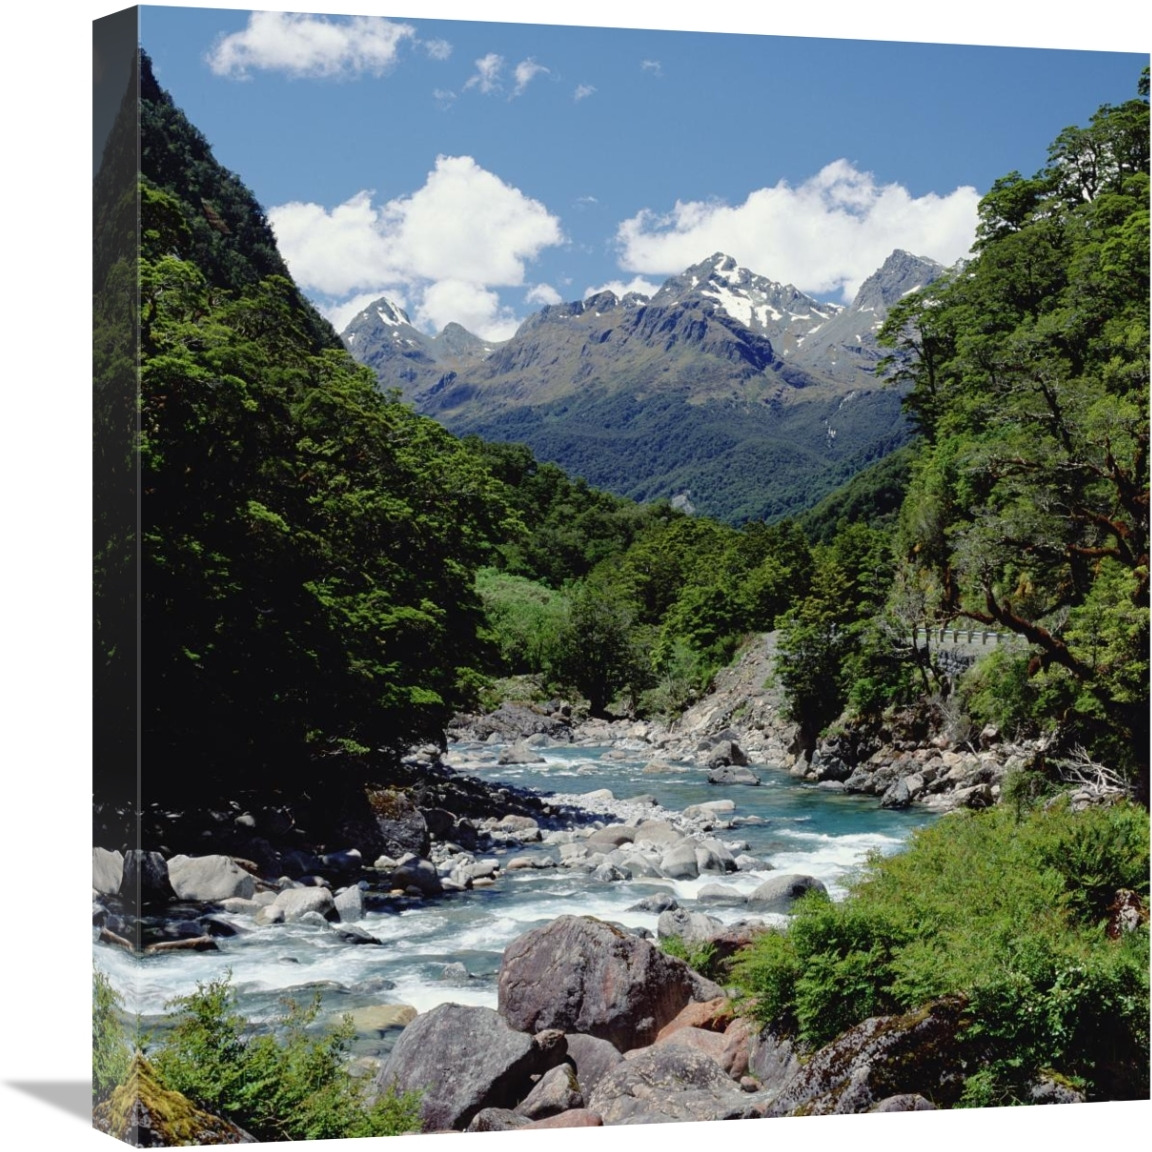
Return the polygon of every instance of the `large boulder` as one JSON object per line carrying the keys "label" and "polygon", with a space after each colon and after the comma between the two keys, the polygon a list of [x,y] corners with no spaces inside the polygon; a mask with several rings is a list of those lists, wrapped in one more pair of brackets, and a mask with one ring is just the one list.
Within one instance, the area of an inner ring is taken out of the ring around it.
{"label": "large boulder", "polygon": [[583,1108],[585,1100],[574,1069],[571,1064],[564,1063],[554,1067],[543,1075],[528,1095],[513,1111],[531,1120],[543,1119],[576,1108]]}
{"label": "large boulder", "polygon": [[960,1098],[970,1066],[965,1060],[958,1037],[966,1024],[964,999],[952,996],[905,1016],[873,1017],[851,1028],[819,1051],[789,1080],[767,1110],[770,1116],[859,1113],[870,1111],[891,1097],[918,1094],[943,1107],[950,1107]]}
{"label": "large boulder", "polygon": [[119,896],[131,906],[135,906],[137,900],[145,904],[167,902],[175,896],[170,880],[168,863],[159,852],[132,848],[124,856],[122,880]]}
{"label": "large boulder", "polygon": [[659,939],[677,938],[689,945],[703,944],[723,930],[723,923],[717,918],[701,912],[695,912],[680,908],[676,908],[661,913],[657,922],[657,935]]}
{"label": "large boulder", "polygon": [[707,1054],[685,1045],[668,1043],[645,1049],[607,1073],[590,1096],[588,1108],[602,1117],[605,1124],[634,1123],[643,1119],[649,1122],[690,1121],[748,1118],[758,1115],[757,1103]]}
{"label": "large boulder", "polygon": [[203,902],[214,902],[232,898],[252,899],[256,889],[254,877],[235,863],[231,857],[220,855],[193,857],[178,855],[168,860],[168,877],[174,891],[179,899]]}
{"label": "large boulder", "polygon": [[566,1035],[567,1045],[567,1058],[575,1067],[579,1085],[586,1099],[606,1073],[622,1061],[625,1057],[615,1046],[607,1041],[586,1034],[573,1032]]}
{"label": "large boulder", "polygon": [[402,860],[398,867],[392,873],[391,882],[394,887],[403,889],[414,888],[424,896],[438,895],[444,890],[436,866],[426,859],[413,858],[409,860]]}
{"label": "large boulder", "polygon": [[335,913],[335,904],[330,890],[323,887],[303,887],[288,889],[280,892],[272,904],[260,910],[256,916],[257,923],[264,924],[291,923],[299,921],[310,913],[316,913],[325,918]]}
{"label": "large boulder", "polygon": [[764,1027],[751,1041],[749,1053],[748,1070],[761,1084],[764,1090],[776,1096],[799,1071],[801,1064],[792,1040],[779,1035],[769,1027]]}
{"label": "large boulder", "polygon": [[827,894],[827,889],[821,881],[808,875],[788,873],[770,877],[761,884],[748,896],[746,906],[751,911],[788,914],[795,902],[810,891],[816,890]]}
{"label": "large boulder", "polygon": [[710,769],[726,766],[746,766],[748,762],[747,756],[738,744],[732,739],[720,739],[707,752],[705,760],[705,766]]}
{"label": "large boulder", "polygon": [[761,782],[759,777],[749,767],[732,765],[733,766],[720,766],[711,768],[708,773],[707,782],[716,785],[737,785],[758,786]]}
{"label": "large boulder", "polygon": [[699,867],[696,854],[696,847],[693,841],[687,839],[671,848],[662,855],[659,865],[661,872],[667,877],[673,879],[695,879],[699,874]]}
{"label": "large boulder", "polygon": [[422,1091],[421,1116],[425,1131],[464,1129],[483,1108],[511,1109],[530,1093],[533,1076],[541,1075],[564,1060],[567,1044],[555,1032],[537,1036],[514,1030],[492,1009],[445,1003],[416,1018],[401,1034],[377,1081],[381,1090]]}
{"label": "large boulder", "polygon": [[368,859],[383,855],[398,859],[408,853],[425,858],[430,851],[430,836],[426,820],[416,804],[403,792],[393,789],[377,789],[369,792],[367,798],[375,823],[374,834],[367,846]]}
{"label": "large boulder", "polygon": [[643,940],[590,917],[563,916],[514,940],[505,950],[498,979],[498,1010],[514,1029],[529,1032],[552,1028],[586,1033],[612,1042],[621,1052],[651,1044],[657,1034],[690,1000],[709,1000],[723,992],[683,963]]}
{"label": "large boulder", "polygon": [[114,896],[119,893],[123,881],[124,869],[124,855],[118,851],[111,851],[96,846],[93,850],[93,889],[102,895]]}

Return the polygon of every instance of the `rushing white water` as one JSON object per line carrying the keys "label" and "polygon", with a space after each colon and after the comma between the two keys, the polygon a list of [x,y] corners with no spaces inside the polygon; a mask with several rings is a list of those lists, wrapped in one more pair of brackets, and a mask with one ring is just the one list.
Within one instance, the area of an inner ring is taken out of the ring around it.
{"label": "rushing white water", "polygon": [[[639,745],[622,759],[604,757],[609,749],[561,748],[545,750],[543,764],[497,766],[498,747],[485,745],[453,749],[453,760],[489,782],[503,782],[568,796],[607,788],[619,799],[647,793],[668,811],[723,798],[734,800],[737,826],[715,833],[723,842],[764,862],[765,868],[691,880],[655,879],[606,883],[569,869],[503,871],[493,886],[426,900],[398,912],[368,913],[356,924],[382,942],[379,946],[347,944],[327,928],[302,924],[258,926],[250,916],[228,916],[239,934],[219,940],[219,952],[174,952],[137,959],[111,946],[96,945],[96,961],[120,991],[128,1008],[155,1025],[171,999],[192,993],[198,984],[230,974],[242,1012],[257,1022],[276,1016],[283,996],[306,1002],[319,993],[325,1018],[381,1004],[406,1004],[422,1012],[444,1001],[495,1007],[497,973],[503,948],[523,933],[562,914],[587,915],[655,932],[657,915],[628,909],[644,897],[664,892],[691,909],[703,885],[718,882],[748,894],[773,871],[807,873],[823,881],[835,899],[844,896],[846,879],[872,853],[897,852],[913,829],[931,816],[880,810],[874,799],[854,797],[800,783],[785,773],[759,768],[761,787],[709,787],[702,771],[678,765],[658,774],[644,771],[652,756]],[[360,1037],[356,1050],[371,1055],[389,1050],[396,1029]],[[743,908],[707,906],[708,913],[729,924],[747,915]],[[445,979],[445,966],[458,962],[467,968],[466,980],[453,968]],[[611,807],[590,801],[593,810]]]}

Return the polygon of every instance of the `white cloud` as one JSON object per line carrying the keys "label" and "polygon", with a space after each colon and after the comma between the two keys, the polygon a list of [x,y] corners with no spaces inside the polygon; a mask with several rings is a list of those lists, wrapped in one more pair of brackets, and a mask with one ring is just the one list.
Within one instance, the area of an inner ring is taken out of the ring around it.
{"label": "white cloud", "polygon": [[596,87],[591,85],[581,84],[575,89],[573,99],[577,102],[586,98],[596,92]]}
{"label": "white cloud", "polygon": [[477,71],[465,82],[464,89],[470,89],[477,86],[480,92],[486,94],[499,90],[501,86],[499,76],[504,64],[504,58],[495,53],[490,53],[475,61]]}
{"label": "white cloud", "polygon": [[381,75],[395,62],[399,46],[405,40],[415,36],[412,26],[373,16],[357,16],[338,21],[319,16],[270,12],[253,12],[244,30],[220,37],[207,56],[208,65],[216,74],[236,79],[248,78],[253,70],[277,71],[300,77],[331,77],[357,75],[363,72]]}
{"label": "white cloud", "polygon": [[452,55],[453,47],[451,43],[442,39],[420,41],[423,47],[428,56],[432,59],[440,61],[448,59]]}
{"label": "white cloud", "polygon": [[451,90],[437,88],[432,91],[433,99],[439,109],[446,110],[452,106],[457,98],[455,92]]}
{"label": "white cloud", "polygon": [[423,186],[413,194],[376,205],[366,190],[331,210],[317,204],[291,203],[272,208],[268,215],[284,257],[300,287],[334,298],[330,308],[344,308],[342,299],[353,293],[384,293],[386,286],[407,294],[419,323],[439,325],[453,319],[492,339],[515,326],[515,316],[501,308],[494,287],[517,287],[525,283],[526,265],[544,249],[565,242],[559,220],[538,202],[479,166],[472,157],[439,157]]}
{"label": "white cloud", "polygon": [[547,283],[541,283],[533,286],[525,296],[525,302],[529,304],[548,305],[554,305],[562,302],[562,297],[556,289]]}
{"label": "white cloud", "polygon": [[618,298],[632,292],[636,292],[649,297],[655,294],[661,286],[640,276],[636,276],[626,283],[620,280],[614,280],[595,287],[590,287],[585,290],[583,298],[587,298],[605,291],[612,291]]}
{"label": "white cloud", "polygon": [[399,263],[395,259],[381,212],[372,205],[370,192],[363,191],[330,211],[318,204],[293,202],[273,208],[267,213],[280,249],[290,266],[294,277],[302,287],[315,289],[329,296],[342,296],[355,290],[365,291],[376,285],[390,284],[403,278]]}
{"label": "white cloud", "polygon": [[521,95],[534,77],[542,73],[548,74],[550,70],[546,67],[537,63],[533,58],[527,58],[516,65],[514,72],[516,82],[513,97]]}
{"label": "white cloud", "polygon": [[871,173],[862,172],[841,158],[795,188],[785,182],[751,192],[743,204],[731,206],[719,201],[678,201],[670,212],[662,214],[646,209],[620,224],[617,234],[622,269],[649,274],[672,274],[721,250],[754,271],[813,293],[840,290],[849,301],[861,284],[896,247],[949,264],[967,254],[973,239],[980,196],[973,187],[960,187],[944,197],[931,192],[915,198],[901,184],[878,184]]}
{"label": "white cloud", "polygon": [[642,70],[649,72],[658,77],[662,76],[662,65],[660,61],[647,59],[641,61],[640,66]]}
{"label": "white cloud", "polygon": [[504,340],[512,337],[520,323],[511,309],[501,306],[498,294],[482,285],[465,281],[447,279],[427,286],[424,290],[414,319],[417,324],[430,330],[440,330],[449,322],[455,321],[474,333],[490,340]]}

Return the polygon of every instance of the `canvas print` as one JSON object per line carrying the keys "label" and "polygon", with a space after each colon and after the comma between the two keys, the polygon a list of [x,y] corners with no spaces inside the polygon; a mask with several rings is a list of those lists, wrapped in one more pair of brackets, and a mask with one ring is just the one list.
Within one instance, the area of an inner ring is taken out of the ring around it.
{"label": "canvas print", "polygon": [[95,1127],[133,1145],[163,1146],[1126,1101],[1149,1098],[1148,648],[1149,78],[1148,55],[142,6],[94,24],[94,507],[93,1114]]}

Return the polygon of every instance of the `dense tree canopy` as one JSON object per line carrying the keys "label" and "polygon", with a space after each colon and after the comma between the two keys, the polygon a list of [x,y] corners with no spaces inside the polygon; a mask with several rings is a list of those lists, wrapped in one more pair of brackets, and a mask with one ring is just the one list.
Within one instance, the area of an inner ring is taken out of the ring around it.
{"label": "dense tree canopy", "polygon": [[1141,99],[1099,109],[1087,128],[1067,128],[1051,146],[1048,165],[1030,180],[1013,173],[997,182],[982,202],[974,259],[893,309],[880,338],[895,348],[894,375],[912,384],[907,405],[924,437],[902,513],[898,547],[907,564],[932,570],[940,587],[939,615],[961,617],[1017,632],[1028,641],[1043,721],[1059,725],[1068,738],[1093,744],[1134,768],[1147,765],[1149,252],[1149,179],[1147,71]]}

